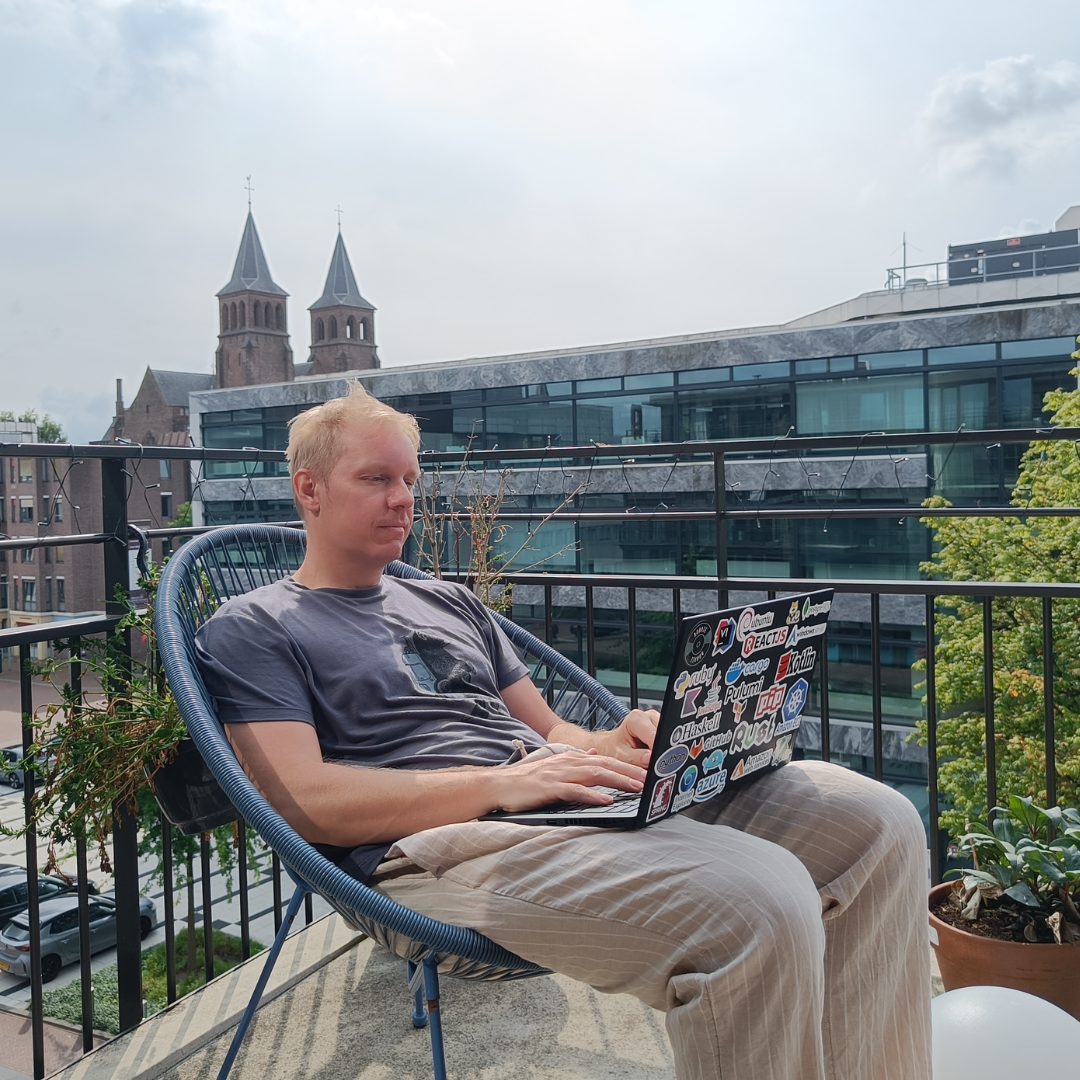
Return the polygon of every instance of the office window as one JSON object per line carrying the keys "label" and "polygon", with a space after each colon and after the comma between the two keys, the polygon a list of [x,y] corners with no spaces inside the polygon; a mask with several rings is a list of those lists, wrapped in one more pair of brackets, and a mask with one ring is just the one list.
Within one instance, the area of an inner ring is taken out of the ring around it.
{"label": "office window", "polygon": [[65,579],[59,576],[56,580],[56,610],[61,612],[66,611]]}
{"label": "office window", "polygon": [[48,482],[51,478],[51,469],[49,459],[45,458],[38,459],[39,469],[39,477],[42,482]]}
{"label": "office window", "polygon": [[636,390],[667,387],[674,386],[674,375],[671,371],[658,373],[624,376],[624,390]]}
{"label": "office window", "polygon": [[65,561],[65,547],[61,545],[55,548],[55,562],[62,563]]}
{"label": "office window", "polygon": [[22,578],[22,585],[23,599],[22,610],[29,612],[33,612],[37,610],[36,592],[36,584],[35,579],[29,578]]}
{"label": "office window", "polygon": [[[487,440],[483,445],[510,448],[544,447],[550,445],[573,446],[573,404],[569,401],[560,401],[538,407],[536,403],[525,403],[488,406],[485,412],[485,424],[476,430]],[[432,446],[432,436],[426,428],[422,433],[425,448]],[[465,411],[454,409],[455,415]]]}
{"label": "office window", "polygon": [[922,349],[866,354],[858,354],[858,367],[862,370],[877,370],[902,367],[921,367],[923,362]]}
{"label": "office window", "polygon": [[51,577],[44,578],[44,602],[43,611],[52,611],[53,581]]}
{"label": "office window", "polygon": [[1023,359],[1037,357],[1048,357],[1069,355],[1077,349],[1076,339],[1071,336],[1011,342],[1002,342],[1001,347],[1002,360]]}
{"label": "office window", "polygon": [[713,368],[699,369],[679,372],[678,379],[680,385],[721,382],[731,381],[731,367]]}
{"label": "office window", "polygon": [[595,442],[622,444],[663,442],[674,441],[674,395],[670,393],[640,393],[635,395],[611,396],[598,399],[579,400],[576,404],[578,441],[584,444]]}
{"label": "office window", "polygon": [[577,381],[576,386],[577,393],[585,393],[618,391],[622,389],[622,382],[620,378],[601,378],[603,379],[581,380]]}
{"label": "office window", "polygon": [[34,548],[24,548],[20,549],[21,553],[20,560],[23,563],[34,563]]}
{"label": "office window", "polygon": [[161,492],[161,517],[163,521],[169,521],[172,517],[172,493],[168,492]]}
{"label": "office window", "polygon": [[34,522],[34,502],[33,497],[25,496],[19,498],[19,521],[26,523]]}
{"label": "office window", "polygon": [[9,608],[9,588],[7,575],[0,575],[0,608],[5,609]]}
{"label": "office window", "polygon": [[783,378],[790,374],[790,361],[781,361],[765,363],[737,365],[731,370],[734,381],[749,381],[761,379],[768,379]]}
{"label": "office window", "polygon": [[53,519],[57,522],[63,522],[63,500],[58,496],[54,499],[53,510]]}
{"label": "office window", "polygon": [[163,479],[171,478],[172,474],[172,461],[168,459],[161,459],[159,462],[159,477]]}
{"label": "office window", "polygon": [[42,497],[42,521],[50,521],[50,498],[47,494]]}
{"label": "office window", "polygon": [[557,397],[570,395],[572,391],[572,383],[568,381],[562,381],[528,385],[525,389],[527,397]]}
{"label": "office window", "polygon": [[977,344],[961,346],[934,348],[928,350],[928,361],[931,366],[949,365],[979,362],[993,362],[996,358],[996,346],[992,344]]}
{"label": "office window", "polygon": [[49,547],[44,547],[42,550],[42,555],[43,561],[47,564],[52,563],[52,549]]}
{"label": "office window", "polygon": [[19,505],[17,499],[13,497],[11,500],[11,520],[13,523],[19,520]]}
{"label": "office window", "polygon": [[962,425],[970,429],[990,428],[996,425],[996,407],[993,378],[984,378],[973,379],[971,373],[956,372],[952,373],[935,373],[930,376],[929,393],[930,414],[929,421],[930,431],[955,431]]}
{"label": "office window", "polygon": [[18,464],[19,478],[19,482],[33,482],[33,459],[29,458],[20,458]]}
{"label": "office window", "polygon": [[791,424],[791,391],[789,383],[769,387],[698,391],[692,395],[680,394],[680,439],[702,440],[785,435]]}
{"label": "office window", "polygon": [[796,426],[799,435],[823,435],[855,432],[920,430],[923,426],[923,383],[921,375],[897,375],[796,383]]}
{"label": "office window", "polygon": [[17,480],[17,464],[15,458],[10,458],[10,479],[11,483],[15,483]]}
{"label": "office window", "polygon": [[1018,375],[1006,371],[1002,384],[1002,425],[1006,427],[1039,427],[1048,424],[1048,414],[1043,411],[1044,396],[1048,391],[1069,386],[1073,381],[1068,374],[1073,361],[1065,361],[1058,371],[1048,370],[1038,370]]}

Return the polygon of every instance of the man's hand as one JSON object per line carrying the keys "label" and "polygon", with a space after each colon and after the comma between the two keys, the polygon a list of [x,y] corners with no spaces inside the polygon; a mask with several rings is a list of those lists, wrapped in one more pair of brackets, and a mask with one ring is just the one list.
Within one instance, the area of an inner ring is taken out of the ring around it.
{"label": "man's hand", "polygon": [[557,802],[570,802],[594,805],[608,805],[614,800],[612,795],[597,788],[614,788],[621,791],[638,792],[643,788],[645,770],[637,765],[593,752],[566,752],[489,770],[488,775],[499,810],[520,811],[533,809]]}
{"label": "man's hand", "polygon": [[647,768],[660,716],[658,710],[637,710],[629,711],[618,727],[610,731],[599,733],[597,737],[597,750],[623,761],[628,762]]}

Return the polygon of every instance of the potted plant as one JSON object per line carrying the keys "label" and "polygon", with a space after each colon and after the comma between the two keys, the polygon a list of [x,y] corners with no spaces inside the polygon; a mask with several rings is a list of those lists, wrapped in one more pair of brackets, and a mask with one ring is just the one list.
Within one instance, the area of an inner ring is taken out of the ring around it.
{"label": "potted plant", "polygon": [[936,886],[930,893],[931,938],[946,990],[972,985],[1001,985],[1042,996],[1080,1019],[1080,814],[1076,809],[1037,808],[1030,798],[1010,796],[1008,807],[995,807],[990,826],[974,822],[957,841],[959,850],[971,858],[972,868],[954,871],[960,878]]}

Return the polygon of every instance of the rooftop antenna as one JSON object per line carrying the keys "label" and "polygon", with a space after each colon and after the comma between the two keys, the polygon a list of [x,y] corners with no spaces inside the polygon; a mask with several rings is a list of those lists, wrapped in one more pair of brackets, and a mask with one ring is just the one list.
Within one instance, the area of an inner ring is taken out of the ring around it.
{"label": "rooftop antenna", "polygon": [[338,225],[339,235],[341,232],[341,219],[343,211],[339,203],[335,211],[337,215],[338,221]]}
{"label": "rooftop antenna", "polygon": [[251,197],[254,190],[250,184],[251,176],[249,173],[246,178],[247,181],[246,188],[248,195],[248,203],[249,211],[250,213],[252,202]]}

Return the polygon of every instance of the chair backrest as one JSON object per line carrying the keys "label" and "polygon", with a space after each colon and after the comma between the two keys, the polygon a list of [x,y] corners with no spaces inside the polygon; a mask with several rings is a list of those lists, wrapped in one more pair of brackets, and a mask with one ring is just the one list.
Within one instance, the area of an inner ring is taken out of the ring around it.
{"label": "chair backrest", "polygon": [[[387,943],[388,931],[463,960],[454,974],[483,978],[525,977],[541,970],[471,930],[447,925],[410,911],[349,877],[307,843],[269,805],[243,772],[216,716],[212,700],[202,680],[194,654],[195,631],[225,600],[278,580],[298,568],[303,559],[306,537],[300,530],[264,525],[224,527],[191,540],[171,557],[163,572],[155,606],[155,624],[159,650],[169,684],[190,734],[208,766],[241,815],[279,856],[289,870],[377,940]],[[561,716],[596,727],[610,727],[625,715],[626,705],[564,657],[501,616],[495,616],[533,668],[535,678]],[[423,572],[396,562],[387,571],[401,577],[428,577]]]}

